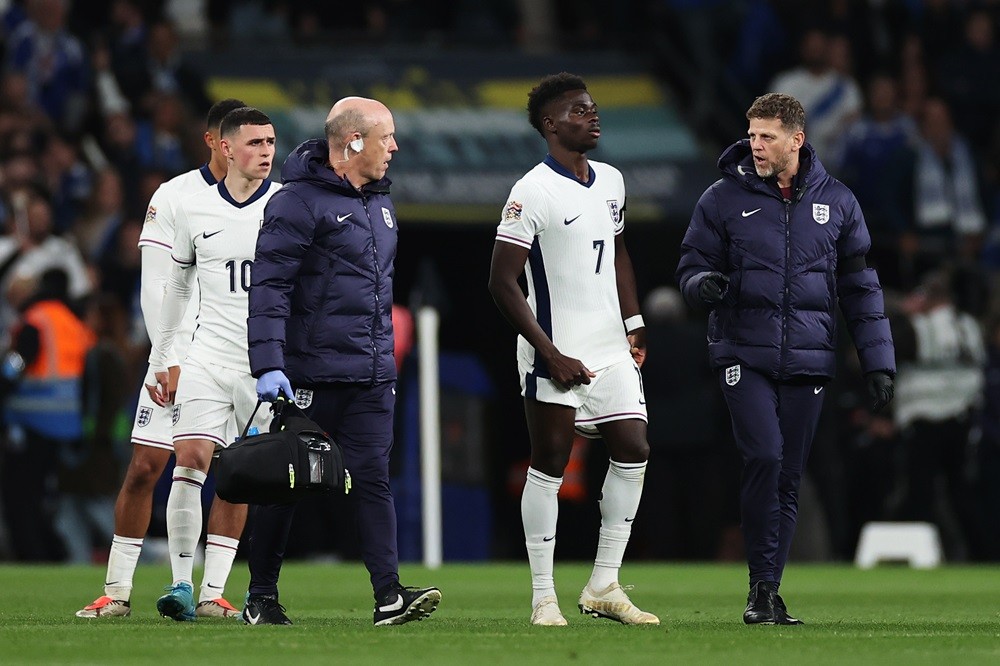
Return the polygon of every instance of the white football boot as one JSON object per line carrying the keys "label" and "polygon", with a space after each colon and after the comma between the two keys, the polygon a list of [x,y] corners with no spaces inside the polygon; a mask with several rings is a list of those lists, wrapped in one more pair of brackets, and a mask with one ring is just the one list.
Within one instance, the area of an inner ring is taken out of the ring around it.
{"label": "white football boot", "polygon": [[615,582],[603,590],[598,592],[592,591],[588,584],[581,593],[578,604],[581,613],[615,620],[625,624],[633,625],[644,624],[658,625],[660,621],[658,617],[635,606],[619,583]]}

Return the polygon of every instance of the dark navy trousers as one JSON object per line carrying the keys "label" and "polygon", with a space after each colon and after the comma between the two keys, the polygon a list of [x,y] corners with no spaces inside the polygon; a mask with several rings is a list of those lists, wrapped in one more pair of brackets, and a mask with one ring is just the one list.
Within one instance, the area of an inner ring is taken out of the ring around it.
{"label": "dark navy trousers", "polygon": [[[303,411],[327,432],[343,449],[344,461],[353,481],[349,499],[356,512],[362,558],[369,573],[374,592],[398,581],[397,525],[393,498],[389,485],[389,458],[393,440],[393,420],[395,401],[395,381],[374,385],[352,384],[332,384],[313,390],[312,401]],[[255,506],[249,549],[250,594],[276,594],[278,579],[296,504]]]}
{"label": "dark navy trousers", "polygon": [[741,485],[741,521],[751,586],[760,580],[780,583],[796,526],[799,485],[816,429],[825,393],[822,385],[777,382],[741,364],[738,374],[732,367],[720,369],[720,384],[730,412],[735,440],[743,461]]}

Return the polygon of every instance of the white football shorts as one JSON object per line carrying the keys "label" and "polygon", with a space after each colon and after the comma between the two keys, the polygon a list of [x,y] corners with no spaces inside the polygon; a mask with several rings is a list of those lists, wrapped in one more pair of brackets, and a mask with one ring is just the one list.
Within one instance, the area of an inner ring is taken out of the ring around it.
{"label": "white football shorts", "polygon": [[144,386],[140,388],[131,437],[132,444],[141,445],[173,451],[171,416],[171,406],[161,407],[152,401],[145,385],[155,385],[155,377],[152,370],[148,370],[144,379]]}
{"label": "white football shorts", "polygon": [[[240,432],[257,406],[256,381],[248,372],[212,365],[205,365],[189,358],[184,361],[172,412],[173,442],[192,439],[208,439],[219,447],[226,447],[233,441],[228,424],[233,418]],[[272,417],[267,405],[262,405],[255,415],[252,423],[261,433],[266,432]]]}
{"label": "white football shorts", "polygon": [[648,420],[640,368],[630,359],[597,371],[589,384],[576,386],[568,389],[553,380],[536,377],[531,373],[531,368],[521,367],[520,372],[522,395],[542,402],[569,406],[576,409],[575,423],[578,434],[591,438],[598,438],[597,424],[616,420],[633,419]]}

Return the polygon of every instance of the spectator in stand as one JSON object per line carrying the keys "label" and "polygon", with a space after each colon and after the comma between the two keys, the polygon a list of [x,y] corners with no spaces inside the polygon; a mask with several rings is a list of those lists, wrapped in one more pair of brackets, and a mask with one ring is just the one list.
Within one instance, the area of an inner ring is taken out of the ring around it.
{"label": "spectator in stand", "polygon": [[996,45],[994,20],[986,10],[970,12],[965,22],[964,40],[939,63],[937,80],[942,93],[953,112],[955,123],[969,140],[969,145],[978,160],[983,160],[988,148],[995,119],[1000,116],[1000,87],[986,83],[1000,81],[1000,50]]}
{"label": "spectator in stand", "polygon": [[147,44],[149,31],[142,6],[142,0],[114,0],[110,15],[110,28],[106,36],[109,54],[108,63],[118,87],[130,106],[137,115],[145,117],[149,110],[145,103],[144,97],[149,90],[145,74],[148,52]]}
{"label": "spectator in stand", "polygon": [[862,96],[858,85],[852,77],[846,76],[833,68],[829,57],[831,36],[819,29],[813,28],[805,31],[800,44],[801,64],[795,68],[779,74],[770,85],[769,91],[787,94],[800,101],[809,119],[809,140],[819,155],[834,155],[834,148],[845,127],[859,115],[862,109]]}
{"label": "spectator in stand", "polygon": [[840,164],[835,168],[839,178],[854,192],[863,211],[873,240],[872,257],[876,264],[888,270],[879,272],[887,284],[895,284],[899,281],[893,273],[896,262],[898,229],[892,224],[885,194],[885,176],[900,154],[911,151],[917,135],[916,122],[900,110],[898,102],[898,85],[894,78],[886,72],[876,72],[868,83],[868,112],[849,127],[845,135]]}
{"label": "spectator in stand", "polygon": [[185,61],[178,49],[179,40],[175,26],[170,21],[160,20],[147,26],[136,3],[129,0],[121,0],[116,6],[115,14],[121,29],[113,49],[116,77],[122,90],[138,114],[151,118],[156,112],[156,96],[165,94],[179,97],[194,116],[203,116],[211,105],[201,73]]}
{"label": "spectator in stand", "polygon": [[28,0],[27,7],[29,18],[16,29],[8,42],[7,65],[11,70],[24,74],[27,80],[29,98],[43,109],[52,122],[67,132],[76,132],[81,128],[87,108],[89,77],[86,57],[80,42],[65,29],[65,21],[67,0]]}
{"label": "spectator in stand", "polygon": [[90,196],[93,183],[91,171],[78,154],[76,146],[70,141],[56,134],[46,134],[40,157],[41,174],[45,188],[51,195],[55,233],[62,234],[72,228],[82,212],[86,201]]}
{"label": "spectator in stand", "polygon": [[121,178],[114,168],[107,168],[96,175],[95,185],[86,205],[86,210],[71,230],[71,234],[82,254],[89,263],[99,263],[109,254],[116,251],[115,242],[118,230],[123,220],[124,195]]}
{"label": "spectator in stand", "polygon": [[940,62],[954,44],[960,42],[962,31],[962,17],[963,9],[960,3],[953,0],[923,0],[915,22],[915,33],[923,45],[927,63]]}
{"label": "spectator in stand", "polygon": [[918,36],[910,35],[904,42],[900,57],[900,107],[904,113],[914,118],[918,117],[929,94],[930,85],[924,59],[923,46]]}
{"label": "spectator in stand", "polygon": [[913,285],[917,276],[955,256],[970,262],[978,257],[986,222],[986,217],[980,199],[975,162],[966,140],[955,129],[948,106],[938,97],[925,101],[920,121],[920,133],[913,150],[898,155],[886,172],[886,203],[883,209],[891,226],[901,231],[900,244],[905,284]]}
{"label": "spectator in stand", "polygon": [[153,91],[177,95],[183,100],[191,113],[198,116],[204,115],[211,105],[205,86],[205,82],[200,70],[187,63],[178,50],[179,39],[176,28],[173,23],[163,20],[150,25],[148,48],[149,55],[147,68],[149,88]]}
{"label": "spectator in stand", "polygon": [[[140,161],[139,152],[137,148],[137,130],[135,122],[127,111],[120,111],[106,115],[101,140],[101,146],[110,164],[123,177],[123,186],[126,193],[133,193],[137,191],[140,177],[144,170]],[[130,204],[133,209],[145,206],[148,199],[142,200],[132,195]]]}
{"label": "spectator in stand", "polygon": [[[49,269],[61,269],[68,277],[68,294],[71,299],[78,300],[91,292],[91,280],[86,267],[76,247],[67,239],[54,235],[51,205],[45,197],[37,191],[20,195],[14,205],[14,227],[9,234],[0,238],[0,266],[8,266],[8,272],[0,281],[0,292],[5,293],[11,279],[39,279]],[[5,301],[0,304],[0,328],[6,328],[16,317],[15,309]]]}
{"label": "spectator in stand", "polygon": [[146,169],[159,169],[170,175],[176,175],[186,170],[190,161],[184,151],[184,124],[186,123],[184,109],[179,98],[172,94],[162,93],[154,95],[153,112],[149,121],[139,121],[135,138],[137,155],[140,165]]}

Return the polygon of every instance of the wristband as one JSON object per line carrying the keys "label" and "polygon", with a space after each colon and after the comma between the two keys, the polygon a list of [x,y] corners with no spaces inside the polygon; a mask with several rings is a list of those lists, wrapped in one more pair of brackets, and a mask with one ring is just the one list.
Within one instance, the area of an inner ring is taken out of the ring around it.
{"label": "wristband", "polygon": [[624,325],[627,333],[644,327],[644,321],[641,314],[637,314],[632,316],[631,316],[624,320]]}

